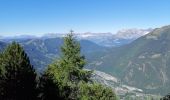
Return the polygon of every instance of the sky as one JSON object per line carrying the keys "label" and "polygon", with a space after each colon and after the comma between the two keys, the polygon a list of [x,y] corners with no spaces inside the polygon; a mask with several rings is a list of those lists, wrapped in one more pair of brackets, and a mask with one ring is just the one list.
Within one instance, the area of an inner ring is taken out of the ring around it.
{"label": "sky", "polygon": [[27,34],[28,35],[41,35],[47,33],[68,33],[71,29],[78,33],[91,32],[98,33],[103,33],[108,32],[115,33],[119,30],[123,29],[136,28],[143,28],[141,29],[150,28],[154,28],[164,26],[170,24],[170,0],[0,0],[0,36],[4,36],[23,35]]}

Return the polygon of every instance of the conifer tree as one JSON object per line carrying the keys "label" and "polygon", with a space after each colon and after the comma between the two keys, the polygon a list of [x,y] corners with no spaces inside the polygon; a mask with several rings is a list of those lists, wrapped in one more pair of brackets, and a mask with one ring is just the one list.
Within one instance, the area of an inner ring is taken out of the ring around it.
{"label": "conifer tree", "polygon": [[33,67],[30,63],[30,61],[27,55],[24,51],[24,50],[18,43],[14,42],[8,46],[2,53],[0,57],[0,68],[4,70],[2,71],[1,72],[1,77],[0,81],[1,91],[0,90],[1,94],[0,93],[1,100],[35,100],[37,95],[36,96],[37,92],[36,90],[37,84],[36,77],[36,73]]}
{"label": "conifer tree", "polygon": [[77,42],[73,34],[73,32],[71,29],[71,33],[67,35],[64,39],[64,43],[62,47],[61,48],[62,55],[60,61],[58,62],[64,71],[66,71],[68,75],[67,76],[68,80],[76,82],[83,81],[88,82],[90,78],[91,74],[92,73],[83,69],[83,68],[85,65],[85,57],[81,55],[81,50],[79,42]]}
{"label": "conifer tree", "polygon": [[45,71],[40,80],[40,89],[42,93],[41,99],[44,100],[49,100],[49,97],[53,97],[55,98],[50,100],[55,100],[59,98],[63,100],[116,100],[116,96],[112,90],[108,88],[106,88],[101,85],[96,84],[92,82],[90,78],[92,72],[87,70],[83,69],[85,64],[85,57],[81,55],[81,50],[80,45],[76,40],[72,32],[73,32],[72,30],[71,33],[64,37],[64,43],[62,47],[61,48],[61,52],[62,54],[60,58],[56,61],[48,66],[47,70]]}
{"label": "conifer tree", "polygon": [[116,95],[111,88],[106,87],[101,85],[102,84],[92,83],[94,84],[88,83],[86,83],[80,82],[78,86],[79,88],[78,94],[79,94],[77,99],[80,100],[118,100]]}
{"label": "conifer tree", "polygon": [[[57,90],[52,90],[55,91],[61,91],[57,94],[59,98],[63,98],[67,100],[69,100],[76,99],[77,95],[76,92],[77,94],[78,86],[77,88],[78,83],[82,81],[87,82],[90,80],[91,72],[92,71],[87,71],[83,69],[83,68],[85,64],[85,57],[81,55],[80,45],[76,40],[73,35],[73,31],[70,31],[72,32],[65,37],[64,38],[64,43],[62,47],[61,48],[61,52],[62,54],[60,58],[52,64],[49,65],[42,78],[41,79],[41,85],[42,87],[47,89],[47,85],[48,83],[43,81],[42,79],[44,79],[44,75],[48,78],[53,80],[53,82],[57,85],[55,86]],[[47,92],[50,94],[53,94],[49,92]],[[43,87],[42,85],[43,82]],[[43,95],[45,96],[45,94]],[[47,97],[43,97],[45,98]]]}

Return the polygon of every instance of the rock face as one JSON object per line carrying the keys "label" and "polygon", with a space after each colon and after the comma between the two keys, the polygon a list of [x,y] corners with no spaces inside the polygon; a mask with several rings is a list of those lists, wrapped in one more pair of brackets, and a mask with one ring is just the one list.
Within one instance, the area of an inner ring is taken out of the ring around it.
{"label": "rock face", "polygon": [[170,31],[170,26],[164,26],[166,27],[158,28],[154,30],[148,34],[137,39],[131,43],[127,45],[118,48],[114,48],[103,56],[96,60],[97,61],[102,63],[94,68],[101,70],[105,72],[110,73],[119,77],[127,84],[141,88],[147,92],[150,92],[166,94],[170,92],[170,85],[169,87],[170,81]]}

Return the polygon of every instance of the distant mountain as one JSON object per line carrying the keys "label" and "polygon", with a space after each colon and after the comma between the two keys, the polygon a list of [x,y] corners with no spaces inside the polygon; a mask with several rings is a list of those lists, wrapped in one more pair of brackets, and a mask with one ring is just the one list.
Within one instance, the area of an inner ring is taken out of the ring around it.
{"label": "distant mountain", "polygon": [[[89,32],[85,33],[76,33],[74,34],[77,39],[80,40],[87,40],[95,43],[101,46],[110,47],[115,47],[130,43],[131,42],[140,37],[150,32],[151,31],[153,30],[151,29],[127,29],[125,30],[126,29],[118,31],[116,34],[108,33],[93,33]],[[67,34],[63,33],[50,33],[46,34],[40,37],[39,35],[39,37],[30,35],[20,35],[8,37],[0,37],[0,41],[1,40],[5,42],[17,41],[18,42],[26,41],[30,39],[42,39],[57,38],[61,38],[65,36]]]}
{"label": "distant mountain", "polygon": [[[80,40],[88,40],[93,42],[101,46],[110,47],[115,47],[130,43],[131,42],[140,37],[150,32],[151,31],[153,30],[151,29],[128,29],[124,30],[126,29],[118,31],[116,34],[108,33],[93,33],[89,32],[85,33],[75,33],[75,37]],[[63,37],[67,34],[55,33],[57,34],[53,33],[48,33],[50,34],[47,34],[41,37],[44,38],[50,38],[59,37]]]}
{"label": "distant mountain", "polygon": [[112,36],[115,36],[111,33],[91,33],[90,32],[86,33],[76,34],[77,38],[81,40],[82,39],[91,41],[101,46],[109,47],[116,46],[114,41],[114,37]]}
{"label": "distant mountain", "polygon": [[51,60],[59,56],[59,52],[60,52],[59,46],[61,46],[62,42],[63,41],[59,38],[56,39],[45,40],[39,39],[31,39],[19,42],[24,48],[26,52],[29,56],[31,61],[34,66],[38,71],[42,71],[47,65],[48,64],[53,61]]}
{"label": "distant mountain", "polygon": [[41,39],[45,39],[54,38],[62,38],[66,36],[66,33],[48,33],[44,34],[42,37],[41,35]]}
{"label": "distant mountain", "polygon": [[[50,34],[42,37],[38,37],[23,35],[25,36],[7,37],[1,39],[2,43],[0,41],[0,50],[1,50],[7,45],[13,41],[15,41],[21,44],[22,45],[29,56],[32,63],[36,68],[39,71],[43,71],[45,67],[49,64],[54,61],[54,59],[58,58],[60,55],[60,48],[63,43],[63,36],[64,38],[65,34],[58,34],[57,36],[55,35]],[[85,55],[88,60],[91,60],[97,58],[97,56],[93,56],[97,53],[102,53],[106,51],[109,48],[100,46],[99,45],[95,43],[88,40],[80,39],[79,40],[80,44],[82,48],[81,50],[83,55]]]}
{"label": "distant mountain", "polygon": [[120,46],[126,44],[128,44],[142,36],[146,35],[147,34],[153,30],[154,29],[148,28],[150,29],[124,29],[117,32],[114,36],[114,44],[115,42],[116,46]]}
{"label": "distant mountain", "polygon": [[[54,61],[54,59],[58,58],[60,55],[60,48],[63,43],[63,39],[61,38],[50,38],[44,39],[41,38],[37,39],[30,39],[23,41],[18,42],[23,46],[25,50],[28,54],[30,58],[33,65],[35,66],[38,71],[43,71],[46,66]],[[91,54],[99,52],[103,52],[107,50],[107,48],[103,47],[100,46],[90,41],[86,40],[80,40],[80,42],[82,49],[82,53],[87,56],[86,57],[88,60],[89,58],[92,59],[92,58]]]}
{"label": "distant mountain", "polygon": [[142,36],[147,34],[153,30],[154,29],[148,28],[150,29],[125,29],[118,31],[116,35],[115,34],[115,38],[122,39],[133,39],[134,40]]}
{"label": "distant mountain", "polygon": [[[152,29],[142,30],[135,29],[119,31],[118,33],[114,35],[110,33],[92,33],[76,34],[77,39],[79,40],[82,48],[82,53],[86,56],[87,60],[87,64],[86,68],[99,70],[115,76],[119,78],[126,84],[140,88],[149,92],[152,91],[159,93],[159,89],[164,89],[169,83],[169,74],[165,71],[169,71],[168,67],[161,67],[164,66],[168,66],[169,64],[168,60],[169,60],[169,39],[169,35],[167,35],[169,31],[169,26],[167,26],[162,28],[156,29],[150,33],[146,34]],[[48,34],[42,37],[37,37],[25,38],[23,37],[19,38],[1,39],[5,42],[5,45],[9,43],[14,40],[22,44],[24,48],[28,54],[30,58],[32,63],[36,68],[40,72],[44,70],[44,68],[56,58],[60,57],[60,46],[64,43],[62,38],[66,34]],[[156,34],[161,34],[157,35],[163,37],[158,38]],[[147,81],[144,84],[143,81]],[[167,37],[168,39],[163,39]],[[117,47],[121,45],[124,46]]]}
{"label": "distant mountain", "polygon": [[30,39],[34,39],[39,37],[37,37],[32,35],[18,35],[16,36],[10,36],[4,37],[0,37],[0,40],[4,42],[8,42],[8,43],[13,41],[20,42]]}
{"label": "distant mountain", "polygon": [[170,30],[170,26],[166,26],[164,27],[155,29],[151,32],[148,34],[137,39],[131,43],[127,45],[117,48],[113,48],[105,54],[103,56],[97,57],[100,59],[97,59],[91,63],[91,66],[97,66],[94,68],[114,75],[115,75],[120,78],[125,83],[132,86],[135,86],[144,90],[147,92],[157,93],[164,94],[170,93],[170,85],[169,87],[170,81]]}

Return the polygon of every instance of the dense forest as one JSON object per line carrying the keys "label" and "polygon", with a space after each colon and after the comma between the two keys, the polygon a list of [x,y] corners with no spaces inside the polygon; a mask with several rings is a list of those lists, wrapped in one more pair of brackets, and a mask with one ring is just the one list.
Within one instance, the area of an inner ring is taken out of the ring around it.
{"label": "dense forest", "polygon": [[5,48],[5,50],[0,53],[0,100],[58,100],[56,99],[63,100],[116,100],[118,99],[116,95],[112,89],[108,87],[102,85],[91,80],[91,76],[93,72],[83,69],[83,68],[86,63],[85,57],[81,55],[81,48],[79,43],[77,42],[72,33],[71,33],[64,37],[64,43],[61,48],[62,53],[59,59],[57,59],[51,64],[47,66],[45,71],[42,73],[37,73],[30,61],[28,56],[21,45],[16,42],[13,42]]}

